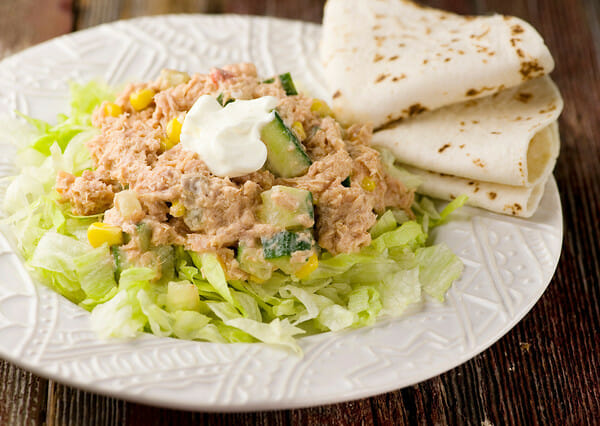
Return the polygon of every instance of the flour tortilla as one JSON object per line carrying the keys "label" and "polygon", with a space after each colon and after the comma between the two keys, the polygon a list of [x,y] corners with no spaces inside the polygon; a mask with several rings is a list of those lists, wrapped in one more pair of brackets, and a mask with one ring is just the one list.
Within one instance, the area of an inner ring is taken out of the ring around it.
{"label": "flour tortilla", "polygon": [[431,197],[447,200],[451,200],[462,194],[469,196],[467,204],[472,206],[486,209],[494,212],[526,218],[531,217],[536,210],[542,197],[547,181],[552,174],[549,173],[532,186],[524,187],[505,185],[471,180],[448,175],[445,175],[407,166],[406,170],[422,179],[422,184],[418,187],[418,192]]}
{"label": "flour tortilla", "polygon": [[480,181],[506,185],[531,187],[539,184],[551,172],[559,152],[559,135],[555,123],[563,108],[563,101],[557,88],[549,77],[545,76],[525,83],[515,88],[505,90],[494,95],[441,108],[401,122],[374,134],[373,144],[389,149],[401,163],[427,170]]}
{"label": "flour tortilla", "polygon": [[354,122],[370,122],[377,128],[396,119],[409,117],[447,105],[489,95],[549,73],[554,68],[554,62],[542,39],[532,26],[518,18],[498,15],[481,17],[467,17],[420,6],[404,0],[329,0],[325,6],[321,56],[336,118],[346,124]]}

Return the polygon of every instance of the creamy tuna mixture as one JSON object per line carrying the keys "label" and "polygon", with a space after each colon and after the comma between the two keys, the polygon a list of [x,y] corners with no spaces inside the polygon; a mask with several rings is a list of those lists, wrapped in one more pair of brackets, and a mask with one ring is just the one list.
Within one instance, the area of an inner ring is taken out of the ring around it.
{"label": "creamy tuna mixture", "polygon": [[[287,96],[279,79],[261,81],[253,64],[239,64],[211,70],[210,74],[198,74],[179,84],[163,77],[148,83],[131,84],[120,94],[115,102],[124,112],[116,117],[108,114],[104,104],[95,111],[92,122],[102,132],[87,144],[95,166],[78,177],[62,172],[58,175],[56,188],[64,202],[68,202],[75,215],[104,214],[104,222],[121,227],[131,238],[123,248],[129,257],[147,265],[154,261],[136,236],[136,227],[143,223],[151,229],[151,244],[156,245],[179,245],[196,252],[216,252],[226,266],[228,277],[246,279],[248,275],[240,269],[234,254],[240,242],[252,248],[260,244],[260,238],[275,235],[282,228],[259,221],[260,194],[277,184],[304,189],[312,193],[315,211],[314,219],[307,216],[302,224],[312,229],[319,247],[333,254],[357,251],[371,242],[369,230],[376,222],[377,215],[389,207],[404,209],[410,216],[413,193],[385,172],[379,153],[370,147],[372,128],[368,125],[354,125],[345,129],[332,117],[313,107],[315,100],[302,94]],[[219,96],[222,102],[272,96],[278,99],[277,110],[287,127],[293,129],[313,163],[304,175],[285,179],[276,177],[265,168],[244,176],[232,178],[214,176],[197,154],[178,145],[168,149],[164,143],[169,122],[175,117],[182,123],[187,112],[201,95]],[[150,105],[139,112],[131,107],[130,94],[149,87],[156,93]],[[119,203],[132,202],[142,207],[127,214]],[[276,202],[283,205],[296,201],[278,193]],[[181,215],[173,213],[173,206],[183,206]],[[350,176],[350,186],[341,184]],[[114,195],[127,190],[121,198]]]}

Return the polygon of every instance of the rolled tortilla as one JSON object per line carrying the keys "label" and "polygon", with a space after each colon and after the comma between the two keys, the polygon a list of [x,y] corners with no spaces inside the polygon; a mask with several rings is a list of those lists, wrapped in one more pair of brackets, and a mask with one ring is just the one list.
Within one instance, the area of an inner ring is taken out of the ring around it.
{"label": "rolled tortilla", "polygon": [[495,95],[445,107],[399,123],[374,133],[373,144],[390,149],[400,162],[422,169],[480,181],[506,185],[533,187],[549,174],[553,167],[559,152],[559,137],[557,127],[555,123],[563,108],[563,102],[558,90],[549,77],[545,76],[525,83],[515,88],[505,90]]}
{"label": "rolled tortilla", "polygon": [[469,180],[449,175],[445,175],[407,166],[407,170],[420,178],[423,182],[416,191],[431,197],[447,200],[451,200],[463,194],[469,196],[467,204],[472,206],[486,209],[494,212],[527,218],[532,216],[539,204],[543,194],[546,183],[551,173],[546,174],[534,185],[527,187],[514,186]]}
{"label": "rolled tortilla", "polygon": [[481,17],[463,16],[420,6],[407,0],[329,0],[325,6],[321,56],[334,110],[338,119],[347,124],[353,122],[371,122],[376,128],[396,119],[409,117],[447,105],[489,95],[549,73],[554,67],[553,59],[542,39],[532,26],[518,18],[498,15]]}

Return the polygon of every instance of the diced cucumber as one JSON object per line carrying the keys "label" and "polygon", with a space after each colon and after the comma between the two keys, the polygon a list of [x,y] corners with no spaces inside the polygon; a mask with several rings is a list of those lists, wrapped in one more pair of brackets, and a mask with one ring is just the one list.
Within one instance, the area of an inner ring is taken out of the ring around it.
{"label": "diced cucumber", "polygon": [[285,91],[287,96],[291,96],[299,94],[298,93],[293,82],[290,72],[279,75],[279,76],[282,86]]}
{"label": "diced cucumber", "polygon": [[262,222],[283,227],[287,229],[300,228],[310,228],[314,223],[314,214],[312,192],[305,190],[286,186],[276,185],[269,190],[261,193],[261,198],[263,203],[259,212],[259,216]]}
{"label": "diced cucumber", "polygon": [[261,280],[267,280],[271,277],[274,267],[264,259],[262,248],[247,247],[244,243],[240,243],[238,247],[237,259],[240,265],[240,269]]}
{"label": "diced cucumber", "polygon": [[233,98],[226,99],[228,100],[224,102],[224,96],[222,91],[217,97],[216,99],[219,104],[223,107],[227,106],[230,103],[235,101],[235,99]]}
{"label": "diced cucumber", "polygon": [[112,246],[110,247],[115,263],[115,280],[118,282],[121,272],[131,266],[127,260],[126,254],[122,251],[121,246]]}
{"label": "diced cucumber", "polygon": [[280,177],[289,178],[298,176],[304,174],[312,163],[301,144],[295,135],[284,123],[276,110],[274,120],[264,126],[261,132],[261,137],[267,148],[267,161],[266,166],[271,172]]}
{"label": "diced cucumber", "polygon": [[136,231],[139,239],[140,247],[141,251],[148,251],[151,246],[152,234],[152,230],[149,225],[144,222],[141,222],[136,225]]}
{"label": "diced cucumber", "polygon": [[313,246],[314,242],[311,232],[298,232],[282,231],[268,238],[263,237],[261,240],[263,247],[263,254],[265,259],[274,259],[286,256],[291,256],[294,252],[310,250]]}

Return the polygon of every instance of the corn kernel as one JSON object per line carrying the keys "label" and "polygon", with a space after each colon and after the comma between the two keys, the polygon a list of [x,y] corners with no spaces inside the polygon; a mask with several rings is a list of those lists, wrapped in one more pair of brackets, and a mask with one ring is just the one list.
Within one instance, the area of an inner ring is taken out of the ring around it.
{"label": "corn kernel", "polygon": [[118,105],[114,103],[110,102],[107,102],[104,107],[106,115],[114,117],[117,117],[121,115],[123,111],[122,112],[122,108]]}
{"label": "corn kernel", "polygon": [[372,179],[370,177],[366,176],[367,177],[364,177],[361,183],[361,187],[365,190],[369,192],[375,191],[376,185],[377,187],[376,182]]}
{"label": "corn kernel", "polygon": [[295,121],[292,125],[292,129],[293,129],[300,140],[301,141],[302,141],[306,138],[306,134],[303,126],[301,122],[297,121]]}
{"label": "corn kernel", "polygon": [[323,117],[327,116],[331,116],[333,113],[329,106],[328,106],[326,102],[320,99],[314,99],[311,106],[311,111],[316,113],[320,116]]}
{"label": "corn kernel", "polygon": [[169,210],[169,213],[174,217],[181,217],[185,215],[186,210],[184,204],[179,201],[175,201],[171,206]]}
{"label": "corn kernel", "polygon": [[251,274],[250,276],[250,280],[256,283],[261,284],[265,282],[265,280],[256,276]]}
{"label": "corn kernel", "polygon": [[167,146],[171,145],[166,149],[169,149],[176,145],[180,142],[180,136],[182,127],[182,123],[176,118],[173,118],[167,125],[166,131],[167,135],[168,143],[166,143]]}
{"label": "corn kernel", "polygon": [[88,240],[91,246],[95,248],[99,247],[105,243],[109,245],[119,245],[123,243],[123,237],[121,228],[119,227],[100,222],[96,222],[89,226],[87,233]]}
{"label": "corn kernel", "polygon": [[130,101],[131,105],[136,111],[140,111],[144,109],[150,105],[153,100],[155,94],[154,90],[149,88],[145,88],[131,94],[130,97]]}
{"label": "corn kernel", "polygon": [[313,253],[308,260],[299,270],[295,272],[295,276],[299,279],[303,279],[308,277],[313,271],[317,269],[319,262],[317,254]]}

